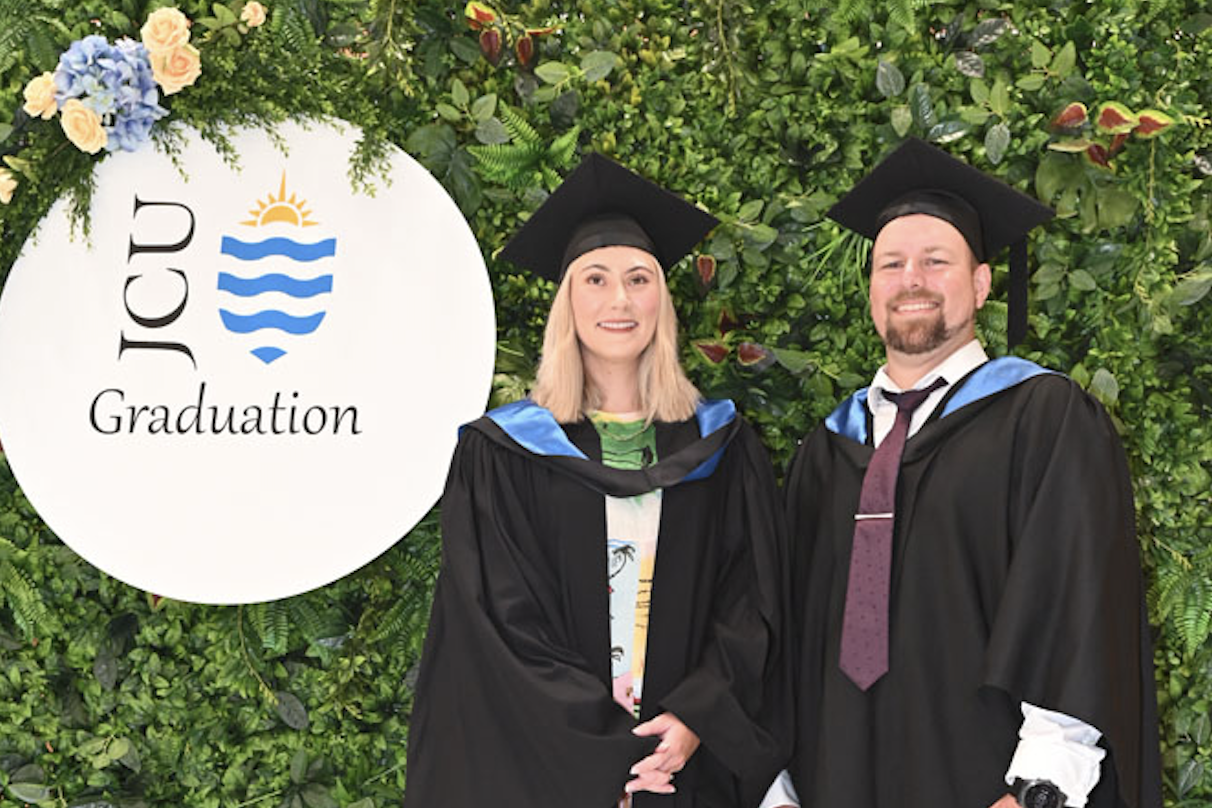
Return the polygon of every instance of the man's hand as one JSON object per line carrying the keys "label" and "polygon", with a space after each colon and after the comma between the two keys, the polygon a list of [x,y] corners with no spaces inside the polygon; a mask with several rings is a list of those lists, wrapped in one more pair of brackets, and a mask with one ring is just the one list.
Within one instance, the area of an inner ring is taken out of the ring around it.
{"label": "man's hand", "polygon": [[640,737],[658,736],[662,739],[652,754],[635,764],[629,772],[636,777],[626,784],[625,788],[628,793],[645,790],[655,793],[668,794],[674,792],[673,776],[685,766],[700,744],[699,737],[672,713],[664,713],[634,728],[633,733]]}
{"label": "man's hand", "polygon": [[1007,794],[990,806],[990,808],[1021,808],[1015,797],[1009,794]]}

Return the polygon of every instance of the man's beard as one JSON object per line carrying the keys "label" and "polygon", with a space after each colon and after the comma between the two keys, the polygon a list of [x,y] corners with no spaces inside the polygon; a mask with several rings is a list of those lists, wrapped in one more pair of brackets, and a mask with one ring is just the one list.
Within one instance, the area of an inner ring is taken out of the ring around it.
{"label": "man's beard", "polygon": [[[942,296],[918,292],[901,295],[888,303],[889,314],[883,339],[887,347],[900,353],[912,355],[932,352],[946,343],[968,323],[962,323],[954,328],[948,329],[945,322]],[[934,316],[929,317],[921,316],[906,323],[894,324],[891,310],[897,305],[909,301],[924,301],[939,303]]]}

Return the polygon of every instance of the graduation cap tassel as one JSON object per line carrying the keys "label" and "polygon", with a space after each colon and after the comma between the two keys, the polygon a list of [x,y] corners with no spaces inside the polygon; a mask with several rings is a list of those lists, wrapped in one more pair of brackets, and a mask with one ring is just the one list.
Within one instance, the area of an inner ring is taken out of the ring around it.
{"label": "graduation cap tassel", "polygon": [[1028,288],[1029,278],[1027,240],[1023,238],[1013,242],[1010,246],[1009,268],[1010,274],[1008,296],[1008,314],[1007,335],[1008,347],[1012,349],[1026,338],[1028,323]]}

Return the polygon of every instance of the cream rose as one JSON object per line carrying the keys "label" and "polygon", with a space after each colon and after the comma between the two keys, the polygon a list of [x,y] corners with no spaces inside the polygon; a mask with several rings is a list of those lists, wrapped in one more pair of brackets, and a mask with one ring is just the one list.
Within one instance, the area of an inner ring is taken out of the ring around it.
{"label": "cream rose", "polygon": [[16,179],[8,169],[4,168],[0,168],[0,204],[8,204],[11,200],[14,191],[17,185]]}
{"label": "cream rose", "polygon": [[108,136],[101,124],[100,117],[92,110],[87,107],[78,99],[70,99],[61,108],[61,125],[69,140],[82,151],[91,154],[95,154],[106,145]]}
{"label": "cream rose", "polygon": [[52,72],[45,72],[28,83],[24,90],[25,103],[23,107],[24,111],[31,116],[49,120],[57,110],[57,104],[55,98],[55,86]]}
{"label": "cream rose", "polygon": [[142,42],[151,54],[171,50],[187,43],[190,37],[189,19],[177,8],[161,8],[151,13],[140,31]]}
{"label": "cream rose", "polygon": [[251,28],[260,26],[265,22],[266,16],[266,9],[261,3],[254,0],[250,0],[245,5],[239,18]]}
{"label": "cream rose", "polygon": [[191,45],[185,44],[168,51],[152,53],[150,59],[153,70],[153,77],[163,90],[165,95],[169,95],[193,84],[201,72],[199,51]]}

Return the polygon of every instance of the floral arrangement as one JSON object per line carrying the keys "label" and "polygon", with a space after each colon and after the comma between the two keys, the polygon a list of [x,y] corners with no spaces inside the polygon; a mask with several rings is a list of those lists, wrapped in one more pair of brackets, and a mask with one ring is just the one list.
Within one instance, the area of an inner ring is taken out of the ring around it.
{"label": "floral arrangement", "polygon": [[[191,22],[178,8],[164,7],[151,13],[140,31],[141,42],[126,37],[113,43],[96,34],[75,41],[60,56],[57,69],[32,79],[24,89],[24,113],[47,121],[58,113],[66,138],[81,151],[91,154],[121,150],[134,151],[149,139],[154,123],[169,114],[160,104],[160,95],[170,96],[195,83],[202,71],[200,51],[190,43]],[[245,2],[240,16],[241,30],[258,27],[266,21],[266,9],[260,2]],[[17,186],[17,179],[8,168],[0,167],[0,203],[8,205]]]}

